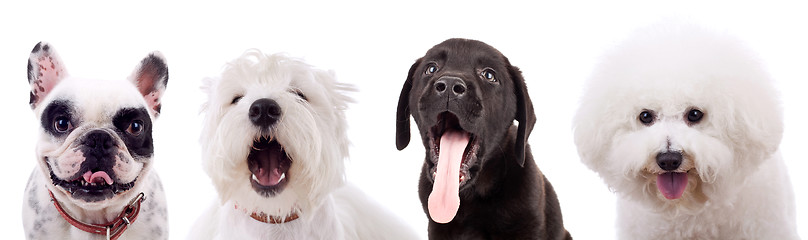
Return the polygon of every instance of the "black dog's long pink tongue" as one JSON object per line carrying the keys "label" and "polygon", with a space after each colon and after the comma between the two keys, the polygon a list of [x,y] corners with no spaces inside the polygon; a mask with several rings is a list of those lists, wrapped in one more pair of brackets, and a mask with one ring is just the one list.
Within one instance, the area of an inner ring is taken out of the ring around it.
{"label": "black dog's long pink tongue", "polygon": [[659,174],[657,178],[657,184],[658,190],[662,193],[665,198],[670,199],[677,199],[681,197],[683,193],[687,186],[688,180],[686,173],[666,172],[668,173]]}
{"label": "black dog's long pink tongue", "polygon": [[108,184],[110,186],[113,182],[111,178],[107,173],[103,171],[99,171],[94,173],[90,171],[86,171],[82,176],[86,182],[91,183],[100,183],[104,182]]}
{"label": "black dog's long pink tongue", "polygon": [[460,204],[459,193],[459,173],[464,151],[469,141],[469,134],[461,131],[453,130],[449,130],[442,135],[440,141],[440,147],[438,164],[432,191],[428,199],[428,207],[429,213],[433,221],[440,223],[447,223],[451,221],[456,214]]}

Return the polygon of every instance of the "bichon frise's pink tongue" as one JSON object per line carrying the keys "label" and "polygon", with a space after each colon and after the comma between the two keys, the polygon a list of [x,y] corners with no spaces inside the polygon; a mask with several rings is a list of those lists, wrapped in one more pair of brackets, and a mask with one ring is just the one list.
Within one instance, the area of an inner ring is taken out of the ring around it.
{"label": "bichon frise's pink tongue", "polygon": [[106,182],[110,186],[113,182],[111,178],[107,173],[103,171],[99,171],[94,173],[90,171],[86,171],[82,176],[86,182],[91,183],[97,183]]}
{"label": "bichon frise's pink tongue", "polygon": [[464,132],[453,130],[449,130],[441,136],[438,164],[432,191],[428,199],[428,206],[429,214],[433,221],[440,223],[447,223],[451,221],[456,214],[460,204],[459,193],[459,173],[463,155],[470,138],[468,134]]}
{"label": "bichon frise's pink tongue", "polygon": [[659,174],[657,178],[657,184],[658,190],[662,193],[665,198],[670,199],[677,199],[681,197],[686,187],[688,182],[687,173],[667,172],[668,173]]}

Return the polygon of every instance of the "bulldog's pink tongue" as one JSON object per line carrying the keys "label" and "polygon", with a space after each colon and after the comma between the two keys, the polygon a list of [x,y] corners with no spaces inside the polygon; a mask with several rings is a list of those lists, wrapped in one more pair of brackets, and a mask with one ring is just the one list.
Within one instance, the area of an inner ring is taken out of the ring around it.
{"label": "bulldog's pink tongue", "polygon": [[658,190],[662,193],[665,198],[670,199],[677,199],[681,197],[687,185],[688,181],[687,175],[686,173],[666,172],[668,173],[659,174],[657,178],[657,184]]}
{"label": "bulldog's pink tongue", "polygon": [[440,223],[447,223],[451,221],[456,214],[460,204],[459,193],[459,173],[464,151],[469,141],[469,137],[468,133],[455,130],[447,130],[441,137],[438,163],[432,191],[428,199],[428,207],[429,213],[433,221]]}
{"label": "bulldog's pink tongue", "polygon": [[86,182],[91,183],[100,183],[104,182],[108,184],[110,186],[113,182],[111,178],[107,173],[103,171],[99,171],[94,173],[90,171],[87,171],[87,172],[83,174],[83,178]]}

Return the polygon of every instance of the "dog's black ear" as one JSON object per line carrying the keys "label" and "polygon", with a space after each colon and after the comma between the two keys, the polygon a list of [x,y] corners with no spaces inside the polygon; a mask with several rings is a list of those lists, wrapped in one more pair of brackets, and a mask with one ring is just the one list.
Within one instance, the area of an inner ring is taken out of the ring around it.
{"label": "dog's black ear", "polygon": [[168,77],[168,70],[165,59],[160,52],[155,51],[151,53],[140,62],[129,79],[138,89],[145,99],[150,109],[150,113],[155,117],[159,116],[161,108],[161,98],[167,86]]}
{"label": "dog's black ear", "polygon": [[519,122],[515,146],[516,156],[516,161],[520,166],[524,166],[527,142],[529,136],[534,126],[536,119],[532,103],[530,99],[524,78],[523,78],[520,70],[516,67],[509,64],[508,70],[514,84],[514,93],[517,99],[517,110],[515,120]]}
{"label": "dog's black ear", "polygon": [[398,150],[402,150],[408,146],[411,137],[410,128],[410,118],[411,114],[410,110],[409,101],[410,92],[412,88],[412,78],[422,59],[419,58],[411,67],[408,72],[408,75],[401,91],[397,108],[396,121],[396,146]]}
{"label": "dog's black ear", "polygon": [[62,61],[51,46],[45,42],[39,42],[34,46],[28,59],[27,72],[28,83],[31,87],[29,103],[32,109],[36,108],[37,104],[45,98],[55,86],[59,84],[67,75],[65,67]]}

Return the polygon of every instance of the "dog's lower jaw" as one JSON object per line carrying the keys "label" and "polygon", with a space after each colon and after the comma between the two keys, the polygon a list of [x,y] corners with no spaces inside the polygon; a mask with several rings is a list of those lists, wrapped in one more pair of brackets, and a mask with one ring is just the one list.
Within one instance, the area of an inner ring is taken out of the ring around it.
{"label": "dog's lower jaw", "polygon": [[[90,224],[105,224],[117,218],[121,211],[135,195],[126,193],[121,199],[115,198],[100,202],[91,203],[77,202],[69,197],[66,192],[62,192],[60,188],[50,185],[49,179],[38,168],[32,175],[26,188],[23,215],[23,225],[28,239],[95,239],[101,235],[88,233],[75,228],[60,216],[48,194],[49,189],[67,214],[82,222]],[[167,239],[168,235],[165,199],[165,195],[160,184],[159,177],[152,173],[148,175],[141,175],[140,183],[131,192],[143,192],[145,196],[138,219],[132,223],[119,239]]]}
{"label": "dog's lower jaw", "polygon": [[[301,212],[298,219],[287,221],[283,223],[271,224],[256,220],[245,209],[237,208],[234,202],[228,202],[223,205],[218,207],[219,216],[212,216],[205,221],[210,221],[211,227],[215,229],[213,239],[265,239],[269,238],[274,239],[334,239],[338,236],[344,236],[344,232],[339,222],[334,216],[336,212],[333,200],[329,198],[327,201],[323,201],[322,205],[314,207],[311,211]],[[205,236],[199,235],[200,238],[194,238],[193,231],[189,239],[200,239],[211,238],[211,236]]]}
{"label": "dog's lower jaw", "polygon": [[[778,156],[763,163],[756,171],[746,175],[741,182],[728,181],[729,175],[721,175],[713,182],[698,181],[698,192],[704,198],[690,196],[696,198],[683,201],[688,195],[683,196],[679,205],[666,205],[659,197],[653,201],[645,201],[626,194],[619,194],[617,201],[618,239],[799,239],[796,233],[795,210],[791,186],[783,160]],[[726,188],[738,188],[733,191],[712,192],[718,190],[726,190]],[[693,208],[688,208],[683,203],[691,204]]]}

